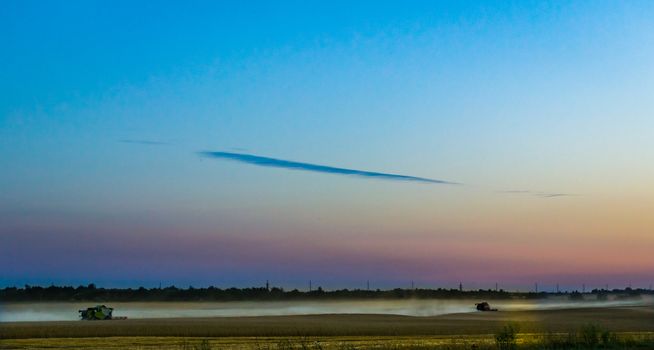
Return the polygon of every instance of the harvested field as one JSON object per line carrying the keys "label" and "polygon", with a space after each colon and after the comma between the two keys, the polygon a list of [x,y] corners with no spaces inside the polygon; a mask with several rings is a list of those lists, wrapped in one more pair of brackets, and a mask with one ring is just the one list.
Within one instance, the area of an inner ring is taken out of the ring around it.
{"label": "harvested field", "polygon": [[605,329],[635,337],[650,337],[654,331],[654,307],[634,307],[630,308],[609,308],[500,312],[455,314],[430,317],[420,317],[385,315],[337,315],[333,314],[296,316],[150,319],[111,321],[18,322],[0,324],[0,347],[5,348],[20,349],[33,348],[92,348],[101,349],[126,348],[160,348],[181,349],[203,341],[213,347],[241,349],[260,348],[265,345],[276,349],[286,344],[293,348],[319,343],[321,348],[339,348],[346,345],[361,348],[389,346],[395,348],[422,346],[439,347],[466,346],[474,343],[478,346],[491,344],[495,333],[508,323],[514,323],[520,326],[520,343],[527,343],[546,334],[561,334],[572,331],[589,324],[595,324]]}

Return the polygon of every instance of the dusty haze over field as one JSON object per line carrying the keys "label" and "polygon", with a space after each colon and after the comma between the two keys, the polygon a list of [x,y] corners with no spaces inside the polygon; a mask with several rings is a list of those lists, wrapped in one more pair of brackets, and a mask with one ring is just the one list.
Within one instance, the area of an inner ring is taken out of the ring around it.
{"label": "dusty haze over field", "polygon": [[[124,316],[130,319],[149,318],[166,318],[258,316],[337,314],[374,314],[420,316],[432,316],[459,313],[476,312],[474,304],[480,300],[455,299],[451,300],[368,300],[334,301],[252,302],[113,302],[107,303],[115,309],[114,316]],[[90,302],[61,302],[37,303],[8,303],[0,304],[0,322],[79,320],[77,310],[89,307]],[[505,311],[546,310],[585,308],[627,307],[640,306],[654,306],[654,300],[650,297],[628,300],[598,301],[570,301],[566,296],[547,300],[502,300],[492,301],[492,306]]]}

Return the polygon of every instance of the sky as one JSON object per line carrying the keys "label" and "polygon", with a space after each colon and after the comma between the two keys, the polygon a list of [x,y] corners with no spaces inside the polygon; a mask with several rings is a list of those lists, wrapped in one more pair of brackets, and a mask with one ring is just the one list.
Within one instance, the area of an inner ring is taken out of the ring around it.
{"label": "sky", "polygon": [[114,1],[6,1],[0,13],[0,286],[96,283],[101,286],[259,286],[266,282],[287,288],[308,288],[308,282],[328,288],[391,288],[407,286],[485,288],[529,289],[538,281],[540,289],[594,287],[648,287],[654,280],[654,21],[653,1],[266,1],[154,2]]}

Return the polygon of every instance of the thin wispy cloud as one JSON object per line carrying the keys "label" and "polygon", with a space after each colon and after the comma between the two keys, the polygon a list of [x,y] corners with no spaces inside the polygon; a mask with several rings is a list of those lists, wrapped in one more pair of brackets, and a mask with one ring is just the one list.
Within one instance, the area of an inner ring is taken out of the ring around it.
{"label": "thin wispy cloud", "polygon": [[563,193],[539,193],[535,195],[541,197],[545,198],[562,197],[572,196],[575,196],[575,194]]}
{"label": "thin wispy cloud", "polygon": [[434,179],[405,175],[376,172],[314,164],[273,158],[241,153],[221,152],[216,152],[207,151],[203,152],[199,152],[200,155],[216,159],[229,160],[258,166],[278,168],[340,175],[354,176],[372,179],[426,183],[433,184],[443,184],[454,185],[459,183],[442,180]]}
{"label": "thin wispy cloud", "polygon": [[560,197],[575,196],[575,194],[567,193],[545,192],[540,191],[520,190],[503,190],[499,191],[495,191],[499,193],[512,194],[524,194],[542,198],[549,198]]}
{"label": "thin wispy cloud", "polygon": [[147,140],[127,139],[123,139],[118,141],[118,142],[125,143],[133,144],[148,145],[168,145],[169,143],[161,141]]}

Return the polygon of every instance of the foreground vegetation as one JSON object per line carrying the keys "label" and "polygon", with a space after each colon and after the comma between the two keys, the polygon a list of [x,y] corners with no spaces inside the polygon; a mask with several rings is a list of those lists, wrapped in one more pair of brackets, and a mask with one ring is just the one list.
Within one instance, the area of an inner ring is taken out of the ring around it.
{"label": "foreground vegetation", "polygon": [[62,338],[38,339],[0,340],[0,349],[85,349],[108,350],[122,349],[206,350],[228,349],[239,350],[345,350],[366,349],[389,350],[446,350],[551,350],[574,349],[582,350],[589,349],[654,349],[654,333],[614,333],[595,325],[590,324],[576,331],[565,333],[527,334],[513,333],[514,326],[508,326],[494,335],[458,336],[368,337],[235,337],[211,338],[167,337],[120,337],[98,338]]}

